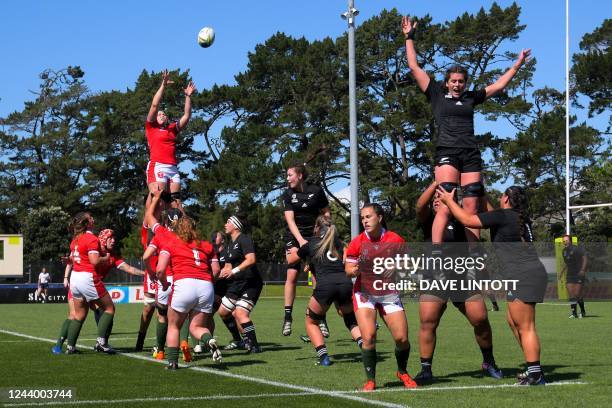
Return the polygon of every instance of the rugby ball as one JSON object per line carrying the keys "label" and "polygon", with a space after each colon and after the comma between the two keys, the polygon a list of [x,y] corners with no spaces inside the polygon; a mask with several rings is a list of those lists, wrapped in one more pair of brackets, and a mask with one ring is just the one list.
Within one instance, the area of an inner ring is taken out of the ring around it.
{"label": "rugby ball", "polygon": [[215,38],[215,34],[213,29],[210,27],[204,27],[199,31],[198,36],[198,43],[201,47],[205,48],[210,47],[213,43]]}

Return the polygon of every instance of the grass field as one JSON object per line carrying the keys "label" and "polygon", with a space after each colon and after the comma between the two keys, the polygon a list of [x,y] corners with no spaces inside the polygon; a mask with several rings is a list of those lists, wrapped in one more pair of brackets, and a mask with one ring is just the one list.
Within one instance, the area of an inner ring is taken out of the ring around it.
{"label": "grass field", "polygon": [[[568,307],[555,304],[540,305],[537,309],[538,328],[542,344],[542,362],[549,385],[545,387],[513,387],[514,378],[522,367],[522,354],[505,322],[505,304],[500,302],[503,311],[489,313],[494,332],[495,356],[506,377],[502,381],[482,376],[480,370],[481,357],[470,326],[454,307],[449,307],[438,330],[438,341],[433,370],[438,382],[415,390],[404,390],[394,376],[395,366],[392,342],[385,327],[379,330],[377,380],[380,391],[368,394],[354,391],[365,381],[358,348],[349,338],[341,319],[330,313],[327,318],[332,332],[327,344],[334,364],[330,367],[315,366],[315,353],[311,346],[300,341],[299,334],[304,333],[302,315],[306,298],[296,300],[293,336],[286,338],[281,335],[282,298],[262,298],[252,317],[265,353],[247,356],[244,351],[224,351],[224,362],[218,366],[208,357],[199,357],[188,368],[169,373],[147,353],[133,353],[141,305],[119,305],[111,343],[122,355],[110,356],[90,351],[96,337],[93,316],[89,316],[78,340],[84,351],[81,355],[52,355],[50,350],[66,313],[67,305],[58,304],[0,305],[0,350],[3,354],[0,369],[0,388],[4,397],[9,388],[43,389],[72,388],[75,393],[70,405],[160,407],[179,402],[181,407],[238,404],[249,407],[330,406],[338,407],[379,406],[407,406],[500,407],[533,406],[543,407],[580,406],[589,407],[612,406],[611,354],[612,303],[587,303],[588,319],[568,320]],[[419,371],[417,303],[406,303],[412,349],[408,371],[413,375]],[[58,404],[39,401],[9,401],[5,398],[0,403],[4,406]],[[226,329],[219,323],[216,336],[223,345],[230,339]],[[146,342],[147,351],[154,342],[155,327],[153,322]]]}

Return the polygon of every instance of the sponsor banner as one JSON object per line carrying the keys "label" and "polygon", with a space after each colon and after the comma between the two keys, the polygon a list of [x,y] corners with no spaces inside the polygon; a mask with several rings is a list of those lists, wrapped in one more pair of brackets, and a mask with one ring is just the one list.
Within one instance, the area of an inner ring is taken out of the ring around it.
{"label": "sponsor banner", "polygon": [[[27,284],[23,285],[0,285],[0,303],[22,303],[42,303],[42,296],[39,296],[38,300],[36,300],[35,296],[37,288],[36,284]],[[54,284],[47,289],[47,297],[44,303],[67,303],[67,290],[62,285]]]}
{"label": "sponsor banner", "polygon": [[[41,295],[36,302],[35,295],[37,288],[37,284],[2,284],[0,287],[0,304],[14,303],[12,304],[39,303],[43,302]],[[142,303],[144,298],[142,285],[134,286],[120,285],[107,285],[106,288],[115,304],[138,303]],[[50,285],[47,291],[48,296],[45,303],[67,303],[67,290],[60,284],[55,283]]]}
{"label": "sponsor banner", "polygon": [[106,286],[107,290],[113,302],[116,304],[129,303],[129,286]]}
{"label": "sponsor banner", "polygon": [[142,303],[144,300],[144,289],[142,285],[138,285],[140,286],[130,286],[129,289],[129,303]]}

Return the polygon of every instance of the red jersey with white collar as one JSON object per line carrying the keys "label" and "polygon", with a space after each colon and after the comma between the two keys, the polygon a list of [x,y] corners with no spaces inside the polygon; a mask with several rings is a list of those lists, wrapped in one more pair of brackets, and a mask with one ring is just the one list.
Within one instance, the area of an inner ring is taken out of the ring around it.
{"label": "red jersey with white collar", "polygon": [[[405,242],[403,238],[394,232],[383,229],[380,238],[376,240],[372,240],[368,233],[364,231],[351,241],[346,251],[346,263],[359,263],[362,270],[358,276],[354,284],[354,291],[360,291],[364,290],[372,292],[373,281],[382,277],[373,273],[372,268],[375,257],[391,257],[397,253],[401,244]],[[385,294],[391,291],[383,290],[375,290],[376,294]]]}
{"label": "red jersey with white collar", "polygon": [[118,256],[111,254],[109,258],[108,262],[103,262],[99,263],[96,267],[96,274],[100,279],[104,279],[108,273],[113,267],[118,268],[125,263],[121,256]]}
{"label": "red jersey with white collar", "polygon": [[150,161],[173,165],[177,164],[175,152],[176,137],[179,131],[178,122],[173,122],[166,125],[159,125],[157,121],[151,122],[146,121],[145,130],[150,152]]}
{"label": "red jersey with white collar", "polygon": [[97,236],[90,231],[85,232],[71,242],[70,247],[70,257],[73,267],[73,271],[78,272],[89,272],[95,275],[95,267],[90,262],[88,257],[89,253],[93,253],[100,254],[100,244]]}
{"label": "red jersey with white collar", "polygon": [[218,262],[218,260],[211,243],[207,241],[203,241],[187,243],[181,240],[167,229],[159,224],[155,224],[153,228],[154,233],[160,236],[162,244],[159,253],[169,255],[172,263],[174,282],[181,279],[190,278],[212,281],[212,277],[211,262]]}

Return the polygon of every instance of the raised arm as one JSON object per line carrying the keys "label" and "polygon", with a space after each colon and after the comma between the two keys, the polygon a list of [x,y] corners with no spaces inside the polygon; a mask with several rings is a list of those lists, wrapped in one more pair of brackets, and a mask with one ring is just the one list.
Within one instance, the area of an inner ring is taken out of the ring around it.
{"label": "raised arm", "polygon": [[407,62],[408,60],[408,65],[420,89],[425,92],[429,84],[430,80],[429,76],[418,64],[416,52],[414,44],[414,39],[417,23],[412,24],[409,16],[402,16],[402,31],[406,39],[405,43]]}
{"label": "raised arm", "polygon": [[191,116],[191,96],[196,90],[195,84],[190,81],[188,85],[184,90],[185,98],[184,114],[179,121],[179,129],[183,129],[187,124]]}
{"label": "raised arm", "polygon": [[151,199],[149,204],[145,211],[145,216],[144,220],[145,224],[152,228],[158,221],[155,216],[155,212],[159,204],[160,199],[161,195],[161,190],[158,189],[157,191],[151,193]]}
{"label": "raised arm", "polygon": [[151,106],[147,116],[147,122],[155,122],[156,118],[159,107],[166,85],[174,82],[169,80],[169,74],[166,69],[162,74],[162,82],[159,88],[155,94],[153,98]]}
{"label": "raised arm", "polygon": [[531,54],[531,49],[523,49],[520,53],[518,58],[516,62],[494,83],[490,85],[485,88],[486,93],[486,97],[488,98],[503,90],[509,83],[521,67],[529,58]]}
{"label": "raised arm", "polygon": [[416,211],[417,221],[421,223],[425,221],[430,214],[431,210],[428,204],[430,203],[435,193],[438,184],[434,180],[421,195],[417,201],[416,206]]}

